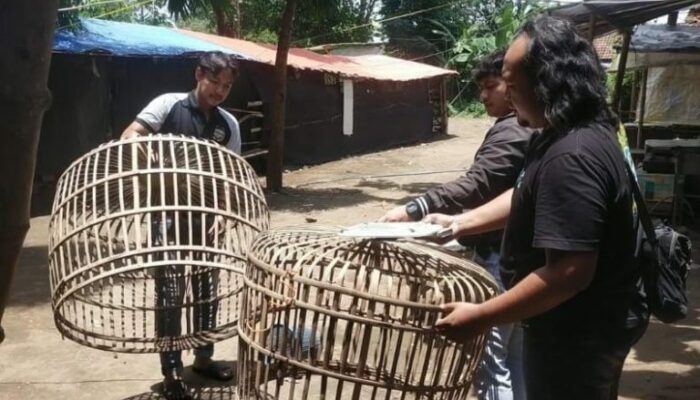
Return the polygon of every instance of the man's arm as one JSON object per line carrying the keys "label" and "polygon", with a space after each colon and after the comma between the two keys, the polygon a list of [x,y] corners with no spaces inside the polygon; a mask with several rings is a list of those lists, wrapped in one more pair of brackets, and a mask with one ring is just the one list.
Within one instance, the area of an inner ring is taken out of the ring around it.
{"label": "man's arm", "polygon": [[430,190],[422,196],[416,198],[406,205],[397,207],[387,212],[380,220],[388,222],[399,221],[419,220],[430,213],[436,213],[455,214],[481,205],[493,199],[504,191],[513,186],[522,166],[531,135],[531,131],[518,125],[514,120],[505,120],[492,127],[483,143],[477,152],[474,162],[464,175],[453,181]]}
{"label": "man's arm", "polygon": [[227,148],[235,153],[240,155],[242,152],[242,141],[240,133],[240,127],[238,122],[234,116],[225,110],[221,108],[219,108],[221,114],[224,119],[229,127],[230,135],[229,141],[226,145]]}
{"label": "man's arm", "polygon": [[173,106],[176,102],[186,98],[187,94],[181,93],[167,93],[159,96],[155,98],[139,113],[135,119],[121,134],[121,139],[126,139],[158,132],[162,126],[168,114]]}
{"label": "man's arm", "polygon": [[450,314],[439,321],[439,327],[452,337],[458,337],[463,333],[467,337],[481,331],[488,326],[525,319],[545,312],[565,302],[590,285],[596,272],[599,246],[608,218],[608,200],[613,194],[614,186],[610,185],[602,165],[579,153],[565,153],[554,158],[542,165],[538,173],[539,179],[535,195],[532,248],[545,249],[545,265],[529,274],[511,289],[493,299],[481,304],[458,303],[447,305],[444,310]]}
{"label": "man's arm", "polygon": [[457,341],[467,340],[492,326],[523,320],[543,313],[563,303],[588,287],[592,281],[596,270],[598,255],[598,251],[588,251],[574,252],[546,249],[546,265],[532,272],[510,290],[482,304],[462,303],[451,303],[443,306],[447,315],[436,322],[436,329],[445,335]]}
{"label": "man's arm", "polygon": [[466,173],[459,178],[429,191],[416,201],[423,201],[428,212],[455,214],[467,209],[475,208],[495,198],[506,190],[514,186],[517,176],[521,171],[531,135],[529,130],[518,125],[513,121],[508,120],[494,126],[477,152],[474,162]]}
{"label": "man's arm", "polygon": [[127,139],[144,135],[147,135],[151,133],[149,129],[137,121],[133,121],[122,133],[120,137],[122,139]]}
{"label": "man's arm", "polygon": [[510,213],[513,189],[510,189],[489,202],[479,207],[459,215],[453,216],[442,214],[429,214],[424,218],[424,222],[441,225],[452,230],[452,236],[456,238],[461,236],[472,235],[497,230],[504,228]]}

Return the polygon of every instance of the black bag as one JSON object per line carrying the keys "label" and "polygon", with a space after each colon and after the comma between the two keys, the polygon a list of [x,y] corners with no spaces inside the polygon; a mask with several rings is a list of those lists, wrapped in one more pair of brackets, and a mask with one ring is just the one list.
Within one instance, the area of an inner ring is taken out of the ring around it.
{"label": "black bag", "polygon": [[637,248],[637,259],[640,264],[643,284],[651,314],[664,323],[671,323],[679,321],[687,316],[687,309],[686,280],[691,262],[691,243],[688,237],[678,233],[665,223],[658,223],[655,229],[634,174],[630,166],[626,163],[627,168],[637,209],[639,220]]}

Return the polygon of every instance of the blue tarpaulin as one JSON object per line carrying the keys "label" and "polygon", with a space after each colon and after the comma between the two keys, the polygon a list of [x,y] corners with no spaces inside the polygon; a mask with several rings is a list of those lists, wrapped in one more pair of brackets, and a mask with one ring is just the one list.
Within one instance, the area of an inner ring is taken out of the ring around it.
{"label": "blue tarpaulin", "polygon": [[122,56],[177,56],[189,53],[209,51],[222,51],[244,59],[249,57],[212,43],[194,38],[169,28],[95,19],[82,19],[81,27],[72,29],[64,28],[57,30],[55,34],[53,50],[70,53],[104,53]]}

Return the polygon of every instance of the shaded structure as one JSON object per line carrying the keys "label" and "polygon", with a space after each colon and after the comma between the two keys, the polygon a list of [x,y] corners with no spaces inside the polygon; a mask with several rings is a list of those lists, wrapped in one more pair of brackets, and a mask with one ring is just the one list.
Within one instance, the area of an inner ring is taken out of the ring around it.
{"label": "shaded structure", "polygon": [[382,399],[406,398],[461,399],[466,397],[486,339],[483,335],[461,343],[447,340],[432,328],[442,315],[441,304],[459,301],[482,303],[497,294],[497,285],[484,269],[460,257],[449,254],[434,245],[408,240],[394,241],[354,239],[338,236],[339,229],[315,227],[272,230],[261,234],[251,247],[239,324],[238,379],[240,398],[307,399],[323,398]]}
{"label": "shaded structure", "polygon": [[618,64],[619,66],[612,95],[611,106],[619,114],[621,109],[620,96],[630,45],[631,36],[633,27],[655,18],[668,14],[669,25],[675,25],[679,10],[700,3],[700,0],[611,0],[600,2],[584,0],[580,3],[562,5],[546,10],[549,14],[569,20],[576,24],[581,33],[587,35],[591,43],[597,35],[604,34],[614,30],[620,31],[622,35],[622,45]]}
{"label": "shaded structure", "polygon": [[570,20],[576,24],[581,32],[593,37],[615,30],[624,30],[653,19],[682,9],[700,3],[698,0],[611,0],[602,1],[584,0],[577,3],[561,5],[547,10],[549,14]]}
{"label": "shaded structure", "polygon": [[[240,58],[240,74],[223,106],[240,121],[244,156],[258,167],[257,157],[265,157],[271,128],[270,109],[272,101],[275,47],[212,35],[159,27],[89,19],[83,21],[83,29],[74,31],[60,30],[56,34],[49,83],[55,103],[47,113],[42,129],[37,169],[39,176],[55,179],[73,160],[101,143],[116,138],[150,100],[165,92],[188,92],[194,85],[193,72],[198,55],[203,51],[220,50]],[[284,149],[285,163],[299,165],[333,160],[344,156],[428,139],[447,132],[446,80],[455,72],[419,63],[380,55],[354,57],[318,54],[302,49],[292,48],[289,54]]]}

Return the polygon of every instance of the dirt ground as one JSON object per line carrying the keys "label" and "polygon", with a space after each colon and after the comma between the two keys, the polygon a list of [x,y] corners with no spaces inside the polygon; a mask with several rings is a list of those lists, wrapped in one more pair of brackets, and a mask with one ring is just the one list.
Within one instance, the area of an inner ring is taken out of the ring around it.
{"label": "dirt ground", "polygon": [[[52,320],[47,264],[47,239],[48,217],[45,210],[50,201],[37,199],[38,216],[34,217],[20,260],[7,310],[3,322],[7,337],[0,347],[0,400],[85,399],[160,399],[152,390],[157,390],[160,379],[158,358],[154,355],[126,355],[93,350],[60,338]],[[281,194],[268,194],[274,227],[315,223],[327,225],[347,225],[376,219],[392,205],[401,203],[435,185],[455,178],[469,165],[484,133],[491,123],[489,119],[452,119],[450,123],[450,136],[428,143],[349,158],[317,166],[296,169],[285,174],[284,182],[287,189]],[[688,318],[678,325],[666,325],[654,322],[628,359],[622,379],[620,393],[623,399],[655,399],[662,400],[700,399],[700,277],[696,263],[688,281],[692,310]],[[235,399],[235,386],[196,378],[188,367],[185,378],[194,383],[199,399]],[[236,339],[217,344],[216,357],[223,360],[235,360]],[[397,175],[438,171],[453,171],[449,172],[403,176]],[[185,354],[185,364],[192,359],[191,354]],[[693,235],[696,242],[700,248],[700,236]],[[378,175],[395,175],[375,178],[365,178]],[[700,259],[696,249],[695,260]]]}

